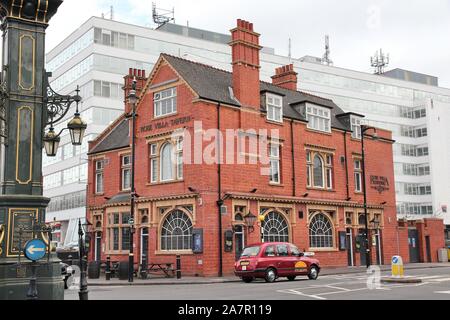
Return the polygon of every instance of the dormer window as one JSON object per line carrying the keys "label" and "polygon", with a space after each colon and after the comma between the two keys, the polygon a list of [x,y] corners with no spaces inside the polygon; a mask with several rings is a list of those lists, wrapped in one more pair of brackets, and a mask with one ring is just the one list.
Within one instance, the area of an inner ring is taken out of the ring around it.
{"label": "dormer window", "polygon": [[280,96],[268,93],[266,96],[267,119],[268,120],[278,122],[282,122],[283,118],[282,107],[282,97]]}
{"label": "dormer window", "polygon": [[306,114],[308,122],[307,127],[310,129],[327,132],[331,132],[331,114],[330,109],[311,104],[306,104]]}
{"label": "dormer window", "polygon": [[361,139],[361,123],[362,119],[363,118],[352,115],[350,118],[351,127],[352,133],[352,138],[357,139]]}

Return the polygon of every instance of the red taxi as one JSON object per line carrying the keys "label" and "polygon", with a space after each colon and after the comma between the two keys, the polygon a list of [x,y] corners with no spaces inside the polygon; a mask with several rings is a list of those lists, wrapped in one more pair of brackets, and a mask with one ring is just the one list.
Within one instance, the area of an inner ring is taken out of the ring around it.
{"label": "red taxi", "polygon": [[256,278],[264,278],[266,282],[273,282],[280,277],[286,277],[291,281],[295,280],[296,276],[304,275],[313,280],[317,279],[320,271],[319,260],[307,257],[293,244],[281,242],[271,242],[252,245],[245,248],[240,258],[235,265],[235,275],[239,277],[246,283],[252,282]]}

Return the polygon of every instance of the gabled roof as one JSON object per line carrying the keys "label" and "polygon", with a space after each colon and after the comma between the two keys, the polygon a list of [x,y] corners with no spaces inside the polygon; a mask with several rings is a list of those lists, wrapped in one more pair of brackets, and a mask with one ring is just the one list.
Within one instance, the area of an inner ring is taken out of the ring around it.
{"label": "gabled roof", "polygon": [[117,123],[115,127],[111,128],[110,132],[91,150],[90,150],[88,154],[94,154],[108,151],[122,148],[130,146],[129,123],[128,119],[124,118],[119,122]]}
{"label": "gabled roof", "polygon": [[[232,73],[215,68],[211,66],[188,60],[166,54],[160,54],[177,72],[201,98],[240,107],[240,103],[232,96]],[[270,83],[261,81],[260,86],[261,92],[269,92],[283,96],[283,116],[294,120],[307,121],[304,112],[300,112],[292,106],[307,102],[330,108],[331,110],[331,124],[333,128],[344,130],[351,130],[335,116],[345,112],[340,108],[331,100],[298,91],[291,90],[279,87]],[[263,107],[261,111],[265,111]]]}

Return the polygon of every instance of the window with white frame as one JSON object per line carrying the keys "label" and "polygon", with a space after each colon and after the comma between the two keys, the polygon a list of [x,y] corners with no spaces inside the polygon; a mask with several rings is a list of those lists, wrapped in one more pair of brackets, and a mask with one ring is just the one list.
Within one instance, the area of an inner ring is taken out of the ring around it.
{"label": "window with white frame", "polygon": [[361,160],[357,159],[355,160],[354,161],[354,168],[355,192],[362,192],[362,164]]}
{"label": "window with white frame", "polygon": [[334,248],[333,235],[333,225],[328,216],[322,213],[317,213],[319,214],[314,215],[311,220],[309,226],[310,248]]}
{"label": "window with white frame", "polygon": [[175,149],[176,155],[176,165],[177,179],[183,179],[183,140],[181,137],[177,139],[176,144],[176,151]]}
{"label": "window with white frame", "polygon": [[177,111],[177,91],[175,86],[174,88],[170,88],[159,92],[154,92],[154,117],[159,117],[176,113]]}
{"label": "window with white frame", "polygon": [[282,98],[283,97],[272,94],[268,94],[266,95],[266,99],[267,119],[269,120],[278,122],[282,122],[283,117],[282,106]]}
{"label": "window with white frame", "polygon": [[121,172],[122,186],[122,190],[130,190],[131,188],[131,155],[123,155],[121,159]]}
{"label": "window with white frame", "polygon": [[95,162],[96,173],[95,174],[95,193],[100,194],[104,192],[104,161],[102,160],[100,160]]}
{"label": "window with white frame", "polygon": [[280,145],[278,144],[270,144],[269,149],[270,171],[270,182],[275,184],[279,184],[281,179],[280,178]]}
{"label": "window with white frame", "polygon": [[191,220],[188,215],[180,210],[175,210],[168,214],[168,216],[164,220],[161,231],[161,250],[166,251],[171,251],[188,250],[192,249],[192,237],[193,225]]}
{"label": "window with white frame", "polygon": [[306,114],[308,123],[307,127],[315,130],[327,132],[331,132],[331,114],[330,109],[311,104],[306,104]]}
{"label": "window with white frame", "polygon": [[359,139],[361,139],[361,123],[362,119],[360,117],[352,116],[350,118],[351,123],[352,137],[352,138]]}
{"label": "window with white frame", "polygon": [[166,141],[156,142],[149,145],[149,159],[150,183],[166,182],[173,181],[182,180],[184,172],[183,171],[183,140],[181,136],[174,141]]}
{"label": "window with white frame", "polygon": [[153,183],[157,182],[158,180],[158,151],[157,149],[158,145],[156,144],[150,144],[149,148],[150,150],[150,182]]}
{"label": "window with white frame", "polygon": [[131,217],[130,212],[116,212],[114,213],[110,213],[108,218],[107,237],[108,249],[111,251],[122,251],[129,250],[130,246],[130,226],[129,221]]}
{"label": "window with white frame", "polygon": [[333,155],[327,153],[315,152],[307,150],[306,154],[307,166],[307,187],[327,189],[329,190],[333,189]]}

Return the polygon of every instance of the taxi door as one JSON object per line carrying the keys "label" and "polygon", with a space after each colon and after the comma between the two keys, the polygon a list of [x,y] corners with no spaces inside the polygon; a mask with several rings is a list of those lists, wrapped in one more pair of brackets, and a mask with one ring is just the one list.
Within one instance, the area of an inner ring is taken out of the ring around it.
{"label": "taxi door", "polygon": [[300,250],[295,246],[294,245],[290,245],[290,253],[292,260],[292,268],[294,272],[295,275],[304,275],[308,273],[308,267],[306,263],[301,259],[302,257]]}

